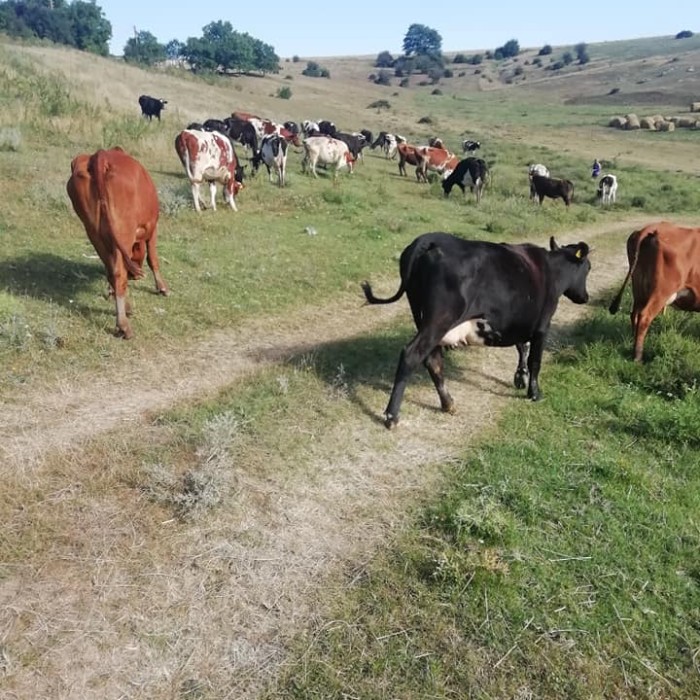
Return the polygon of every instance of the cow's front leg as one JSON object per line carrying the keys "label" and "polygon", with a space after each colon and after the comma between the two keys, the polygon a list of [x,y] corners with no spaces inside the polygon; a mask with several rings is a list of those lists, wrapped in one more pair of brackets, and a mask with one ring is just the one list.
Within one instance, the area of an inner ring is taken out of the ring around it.
{"label": "cow's front leg", "polygon": [[540,400],[541,396],[538,383],[538,378],[540,370],[546,332],[540,332],[535,334],[531,340],[528,361],[528,368],[530,375],[528,386],[528,391],[527,395],[531,400],[536,401]]}
{"label": "cow's front leg", "polygon": [[526,386],[526,381],[528,377],[528,373],[527,364],[529,347],[527,343],[518,343],[516,347],[518,354],[518,363],[514,377],[514,385],[516,389],[524,389]]}
{"label": "cow's front leg", "polygon": [[428,371],[434,384],[438,394],[443,412],[451,413],[455,413],[454,400],[444,386],[444,357],[442,347],[436,347],[425,360],[424,364]]}

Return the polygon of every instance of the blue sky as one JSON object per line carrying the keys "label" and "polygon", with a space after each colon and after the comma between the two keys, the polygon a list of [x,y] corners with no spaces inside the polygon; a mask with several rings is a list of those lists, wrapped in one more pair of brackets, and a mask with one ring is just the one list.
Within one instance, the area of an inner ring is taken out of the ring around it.
{"label": "blue sky", "polygon": [[[279,57],[313,57],[376,54],[383,50],[399,54],[407,28],[414,23],[425,24],[441,33],[443,51],[496,48],[511,39],[517,39],[521,48],[603,41],[675,34],[684,29],[700,32],[700,5],[695,2],[669,5],[658,0],[565,0],[561,2],[506,0],[479,2],[428,0],[404,0],[382,3],[365,0],[337,3],[268,0],[259,6],[256,2],[206,2],[201,6],[191,0],[159,3],[142,0],[96,0],[114,29],[110,50],[118,56],[135,29],[152,32],[162,44],[176,38],[183,41],[192,36],[201,36],[204,25],[217,20],[229,21],[235,30],[247,33],[273,46]],[[336,18],[332,7],[339,7]]]}

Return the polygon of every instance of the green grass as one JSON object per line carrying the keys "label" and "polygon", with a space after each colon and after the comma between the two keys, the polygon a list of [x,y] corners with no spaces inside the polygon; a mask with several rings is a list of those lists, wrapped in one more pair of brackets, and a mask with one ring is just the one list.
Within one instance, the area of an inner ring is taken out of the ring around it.
{"label": "green grass", "polygon": [[655,322],[648,344],[649,363],[642,367],[631,362],[627,320],[600,308],[592,319],[581,325],[547,368],[546,398],[540,405],[513,402],[499,428],[484,436],[480,447],[447,473],[443,494],[416,519],[413,527],[367,567],[359,582],[337,597],[324,618],[299,640],[299,655],[282,684],[274,686],[268,697],[303,698],[354,697],[370,698],[527,697],[550,698],[697,698],[700,692],[697,656],[700,649],[700,584],[699,551],[700,461],[697,339],[700,335],[700,321],[675,312]]}

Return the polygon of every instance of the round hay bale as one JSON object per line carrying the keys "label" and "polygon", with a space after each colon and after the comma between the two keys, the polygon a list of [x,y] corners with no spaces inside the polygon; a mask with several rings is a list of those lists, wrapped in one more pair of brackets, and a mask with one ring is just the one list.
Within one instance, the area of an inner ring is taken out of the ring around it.
{"label": "round hay bale", "polygon": [[693,112],[700,112],[700,102],[692,102],[690,105],[690,111]]}
{"label": "round hay bale", "polygon": [[625,129],[629,130],[633,130],[640,129],[640,121],[637,115],[633,114],[626,115],[626,120]]}
{"label": "round hay bale", "polygon": [[675,123],[677,127],[682,128],[690,128],[695,126],[697,119],[692,117],[680,117]]}
{"label": "round hay bale", "polygon": [[656,116],[654,119],[654,123],[655,125],[657,130],[660,130],[662,125],[668,123],[666,119],[662,116]]}
{"label": "round hay bale", "polygon": [[655,131],[656,129],[655,123],[652,117],[643,117],[640,121],[640,125],[641,129],[645,129]]}
{"label": "round hay bale", "polygon": [[677,116],[673,115],[675,116],[670,116],[667,120],[677,125],[681,118],[682,117]]}
{"label": "round hay bale", "polygon": [[611,118],[608,124],[609,127],[618,128],[625,128],[626,120],[624,117],[614,116],[616,117]]}
{"label": "round hay bale", "polygon": [[670,121],[666,121],[657,125],[657,130],[664,132],[670,132],[674,131],[676,127],[674,123]]}

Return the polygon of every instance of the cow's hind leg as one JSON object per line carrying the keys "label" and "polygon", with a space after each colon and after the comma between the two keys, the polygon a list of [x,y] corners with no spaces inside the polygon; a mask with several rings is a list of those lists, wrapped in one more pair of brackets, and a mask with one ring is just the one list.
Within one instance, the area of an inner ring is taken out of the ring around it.
{"label": "cow's hind leg", "polygon": [[156,248],[156,232],[148,239],[146,246],[147,248],[147,262],[153,274],[157,291],[161,294],[165,296],[169,295],[169,290],[163,278],[160,273],[159,267],[160,267],[159,259]]}
{"label": "cow's hind leg", "polygon": [[529,347],[527,343],[518,343],[516,347],[518,354],[518,363],[514,377],[514,385],[516,389],[524,389],[526,386],[529,373],[527,367],[528,353]]}
{"label": "cow's hind leg", "polygon": [[536,402],[542,397],[539,389],[538,381],[545,341],[546,331],[536,333],[531,340],[530,345],[529,355],[527,359],[528,370],[530,375],[528,385],[528,390],[527,397]]}
{"label": "cow's hind leg", "polygon": [[133,337],[133,333],[127,317],[127,311],[131,312],[127,296],[127,289],[128,281],[126,268],[120,252],[116,252],[114,260],[114,272],[112,284],[115,294],[116,322],[115,335],[128,340]]}
{"label": "cow's hind leg", "polygon": [[632,314],[632,320],[634,336],[634,360],[637,362],[642,362],[643,356],[643,348],[646,335],[652,322],[665,307],[665,299],[661,298],[654,301],[649,301],[646,306],[637,312]]}
{"label": "cow's hind leg", "polygon": [[428,371],[434,384],[438,394],[443,412],[451,413],[455,413],[454,403],[453,399],[445,387],[444,380],[444,357],[442,347],[436,347],[428,356],[424,362],[424,364]]}

